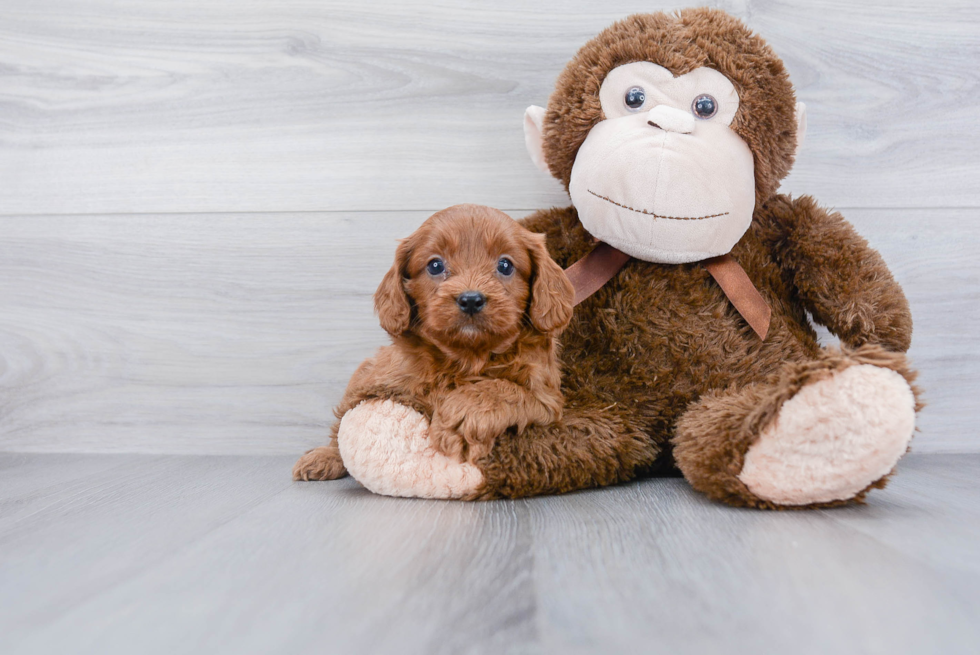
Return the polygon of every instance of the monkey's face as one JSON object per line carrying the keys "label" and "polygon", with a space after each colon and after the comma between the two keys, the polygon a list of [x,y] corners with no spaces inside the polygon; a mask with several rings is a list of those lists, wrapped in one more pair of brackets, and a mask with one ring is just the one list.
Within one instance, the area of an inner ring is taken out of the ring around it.
{"label": "monkey's face", "polygon": [[649,62],[634,62],[614,68],[603,80],[599,95],[604,119],[593,127],[575,157],[569,181],[569,193],[585,228],[594,236],[639,259],[662,263],[694,262],[729,252],[750,226],[755,203],[754,159],[748,146],[730,127],[739,107],[739,97],[731,81],[718,71],[702,67],[675,78],[666,68]]}

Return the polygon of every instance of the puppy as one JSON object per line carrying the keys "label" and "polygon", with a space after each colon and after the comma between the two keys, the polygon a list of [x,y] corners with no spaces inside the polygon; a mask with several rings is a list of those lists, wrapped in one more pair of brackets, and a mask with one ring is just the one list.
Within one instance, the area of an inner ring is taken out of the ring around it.
{"label": "puppy", "polygon": [[296,464],[292,473],[296,480],[337,479],[347,474],[337,444],[340,417],[366,399],[390,399],[413,408],[429,418],[429,441],[445,455],[473,462],[489,453],[496,438],[512,426],[520,433],[528,424],[548,424],[561,418],[562,405],[557,337],[571,319],[574,292],[571,283],[546,251],[544,235],[531,233],[501,211],[478,205],[457,205],[432,215],[418,230],[398,245],[394,263],[375,292],[375,305],[382,327],[392,336],[392,345],[383,347],[356,370],[335,413],[329,445],[309,451]]}

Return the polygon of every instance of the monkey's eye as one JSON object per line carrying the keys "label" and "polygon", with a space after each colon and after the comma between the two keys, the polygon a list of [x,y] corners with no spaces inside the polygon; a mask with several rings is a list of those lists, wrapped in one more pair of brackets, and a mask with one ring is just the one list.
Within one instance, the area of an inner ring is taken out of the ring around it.
{"label": "monkey's eye", "polygon": [[445,271],[445,266],[444,261],[438,258],[434,258],[427,264],[426,269],[429,274],[433,276],[437,276],[442,275]]}
{"label": "monkey's eye", "polygon": [[701,94],[692,102],[692,110],[696,116],[702,119],[708,119],[714,116],[718,110],[718,103],[711,95],[705,94]]}
{"label": "monkey's eye", "polygon": [[629,109],[634,111],[640,109],[643,105],[645,101],[645,92],[643,88],[638,86],[634,86],[627,91],[624,97],[624,102]]}
{"label": "monkey's eye", "polygon": [[513,275],[515,269],[513,264],[508,258],[504,257],[499,260],[497,264],[497,272],[506,277]]}

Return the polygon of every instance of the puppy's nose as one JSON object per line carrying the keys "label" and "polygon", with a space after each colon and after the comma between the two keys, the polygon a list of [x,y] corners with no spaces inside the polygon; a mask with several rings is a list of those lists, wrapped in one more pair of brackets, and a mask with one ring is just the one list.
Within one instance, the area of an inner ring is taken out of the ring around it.
{"label": "puppy's nose", "polygon": [[457,297],[456,302],[461,311],[469,315],[473,315],[481,311],[484,307],[486,303],[486,297],[480,291],[465,291]]}

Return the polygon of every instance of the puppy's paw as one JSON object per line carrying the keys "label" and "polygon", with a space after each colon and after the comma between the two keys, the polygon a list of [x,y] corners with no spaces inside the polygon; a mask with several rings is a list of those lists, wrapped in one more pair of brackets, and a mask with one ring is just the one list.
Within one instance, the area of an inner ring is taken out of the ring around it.
{"label": "puppy's paw", "polygon": [[331,480],[344,477],[347,473],[339,451],[336,447],[326,446],[316,448],[305,453],[294,466],[292,473],[294,480],[310,481]]}
{"label": "puppy's paw", "polygon": [[474,392],[472,386],[456,390],[447,396],[435,410],[432,423],[432,442],[444,454],[472,462],[488,454],[497,436],[509,427],[509,422],[504,414],[496,408],[494,403]]}
{"label": "puppy's paw", "polygon": [[494,397],[476,385],[471,385],[457,389],[444,398],[436,409],[436,413],[444,424],[459,433],[469,443],[474,444],[494,439],[511,425],[503,400]]}

